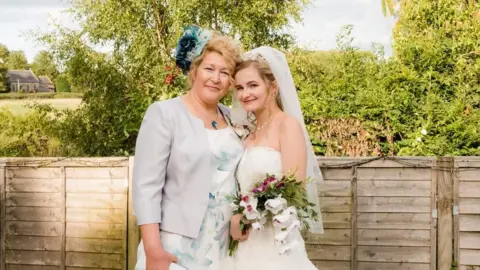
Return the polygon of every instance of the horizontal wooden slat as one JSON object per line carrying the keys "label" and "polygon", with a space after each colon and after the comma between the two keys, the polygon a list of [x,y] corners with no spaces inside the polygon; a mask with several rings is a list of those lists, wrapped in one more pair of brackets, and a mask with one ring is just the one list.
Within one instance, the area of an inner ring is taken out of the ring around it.
{"label": "horizontal wooden slat", "polygon": [[460,248],[469,249],[480,249],[480,232],[460,232],[460,237],[459,246]]}
{"label": "horizontal wooden slat", "polygon": [[475,265],[480,266],[480,250],[462,249],[460,249],[459,253],[459,263],[463,265]]}
{"label": "horizontal wooden slat", "polygon": [[13,235],[34,236],[60,236],[61,228],[61,222],[37,222],[15,221],[6,221],[7,230],[6,231],[8,235]]}
{"label": "horizontal wooden slat", "polygon": [[459,201],[459,208],[460,214],[480,214],[480,198],[460,198]]}
{"label": "horizontal wooden slat", "polygon": [[363,229],[430,229],[430,214],[416,213],[359,213],[357,220],[358,228]]}
{"label": "horizontal wooden slat", "polygon": [[90,268],[78,267],[66,267],[66,270],[116,270],[112,268],[92,268],[88,267]]}
{"label": "horizontal wooden slat", "polygon": [[6,263],[11,264],[18,264],[51,265],[60,265],[60,252],[56,251],[24,251],[16,250],[14,251],[10,251],[6,253]]}
{"label": "horizontal wooden slat", "polygon": [[426,197],[430,197],[431,187],[430,189],[431,182],[425,181],[379,181],[365,180],[357,182],[357,192],[358,196],[383,196],[402,197],[411,196]]}
{"label": "horizontal wooden slat", "polygon": [[74,208],[67,208],[66,213],[66,218],[67,222],[81,222],[104,223],[123,223],[124,215],[125,210],[121,209],[96,209]]}
{"label": "horizontal wooden slat", "polygon": [[373,262],[360,262],[359,261],[357,270],[430,270],[430,264],[424,263],[405,263],[401,262],[397,263],[393,263]]}
{"label": "horizontal wooden slat", "polygon": [[128,167],[118,167],[114,168],[102,167],[97,168],[66,168],[66,178],[69,179],[123,179],[128,177]]}
{"label": "horizontal wooden slat", "polygon": [[363,229],[359,229],[358,234],[358,239],[357,241],[358,245],[381,246],[402,246],[407,247],[411,246],[428,247],[430,246],[430,230],[379,230]]}
{"label": "horizontal wooden slat", "polygon": [[100,194],[78,193],[67,193],[66,198],[66,206],[70,208],[99,208],[112,209],[110,208],[120,209],[125,207],[125,203],[126,197],[124,194]]}
{"label": "horizontal wooden slat", "polygon": [[92,268],[88,267],[90,268],[78,267],[66,267],[66,270],[116,270],[112,268]]}
{"label": "horizontal wooden slat", "polygon": [[461,181],[459,184],[459,197],[478,198],[480,198],[480,182],[467,182]]}
{"label": "horizontal wooden slat", "polygon": [[[30,265],[23,265],[7,264],[6,266],[6,270],[61,270],[60,267],[61,266],[48,266]],[[84,268],[83,270],[85,270]],[[89,268],[88,270],[90,270]]]}
{"label": "horizontal wooden slat", "polygon": [[408,180],[427,181],[431,181],[431,168],[357,168],[357,180],[382,180],[389,181]]}
{"label": "horizontal wooden slat", "polygon": [[61,159],[53,157],[51,158],[47,157],[43,157],[40,159],[37,157],[23,157],[19,158],[7,158],[2,161],[7,162],[8,166],[12,166],[19,167],[23,166],[34,167],[63,167],[61,166],[68,167],[124,167],[128,165],[128,157],[111,157],[89,158],[67,158]]}
{"label": "horizontal wooden slat", "polygon": [[460,226],[460,231],[464,231],[468,232],[469,231],[476,232],[480,232],[480,215],[460,215],[460,223],[459,228]]}
{"label": "horizontal wooden slat", "polygon": [[457,268],[460,270],[480,270],[480,266],[468,265],[461,265]]}
{"label": "horizontal wooden slat", "polygon": [[472,167],[480,168],[480,157],[470,156],[466,157],[458,156],[459,157],[455,157],[456,168],[457,167],[463,167],[474,168]]}
{"label": "horizontal wooden slat", "polygon": [[318,184],[318,188],[319,196],[324,197],[331,196],[335,197],[340,196],[351,196],[351,182],[349,181],[323,181]]}
{"label": "horizontal wooden slat", "polygon": [[350,246],[333,246],[311,245],[305,245],[308,253],[308,257],[312,260],[319,260],[342,261],[349,261],[351,257],[350,254]]}
{"label": "horizontal wooden slat", "polygon": [[19,178],[42,179],[48,179],[55,178],[59,179],[62,175],[61,170],[60,168],[39,168],[33,169],[35,168],[21,167],[11,167],[7,168],[7,177],[10,178]]}
{"label": "horizontal wooden slat", "polygon": [[397,247],[375,246],[359,246],[357,255],[358,261],[371,262],[393,262],[416,263],[430,263],[430,247]]}
{"label": "horizontal wooden slat", "polygon": [[67,192],[76,193],[124,193],[125,189],[126,189],[128,184],[126,179],[116,179],[110,180],[102,179],[96,180],[98,179],[67,179],[66,188]]}
{"label": "horizontal wooden slat", "polygon": [[122,224],[115,224],[93,223],[78,223],[68,222],[66,225],[66,236],[69,237],[99,238],[112,239],[122,239],[123,235],[124,225]]}
{"label": "horizontal wooden slat", "polygon": [[27,236],[7,236],[6,243],[6,248],[14,250],[43,250],[56,251],[60,251],[61,243],[61,237],[49,237]]}
{"label": "horizontal wooden slat", "polygon": [[340,261],[312,261],[317,268],[317,269],[326,270],[350,270],[350,262]]}
{"label": "horizontal wooden slat", "polygon": [[67,237],[66,242],[66,251],[84,252],[107,253],[114,253],[121,254],[123,251],[123,240],[103,239],[78,238],[77,238]]}
{"label": "horizontal wooden slat", "polygon": [[457,176],[460,181],[480,181],[480,168],[476,168],[478,169],[462,170],[458,171]]}
{"label": "horizontal wooden slat", "polygon": [[7,212],[6,218],[7,220],[22,221],[50,221],[54,222],[57,221],[61,221],[62,216],[62,212],[60,208],[33,207],[7,207],[6,214]]}
{"label": "horizontal wooden slat", "polygon": [[341,180],[346,180],[351,181],[352,177],[352,169],[350,168],[329,168],[327,169],[323,169],[322,171],[322,175],[324,179],[324,180],[328,181]]}
{"label": "horizontal wooden slat", "polygon": [[61,199],[61,193],[16,193],[10,192],[6,194],[7,199],[6,204],[8,206],[18,206],[39,207],[57,207]]}
{"label": "horizontal wooden slat", "polygon": [[413,167],[432,167],[435,163],[435,157],[391,157],[379,159],[373,158],[369,158],[357,157],[353,158],[347,157],[317,157],[317,160],[320,167],[333,166],[344,166],[362,162],[363,163],[357,167],[362,168],[386,168],[393,167],[391,168]]}
{"label": "horizontal wooden slat", "polygon": [[66,254],[66,266],[85,267],[112,268],[115,269],[122,269],[123,261],[124,257],[120,254],[112,254],[90,253],[68,252]]}
{"label": "horizontal wooden slat", "polygon": [[307,244],[328,245],[350,245],[351,237],[351,229],[325,229],[324,234],[307,234],[305,237],[305,241]]}
{"label": "horizontal wooden slat", "polygon": [[6,186],[7,192],[60,192],[61,188],[61,179],[17,179],[7,178],[7,184]]}
{"label": "horizontal wooden slat", "polygon": [[349,213],[322,213],[322,216],[324,228],[333,228],[331,229],[340,228],[351,228],[351,214]]}
{"label": "horizontal wooden slat", "polygon": [[382,212],[387,213],[391,212],[404,213],[427,213],[431,212],[431,199],[427,197],[358,197],[357,201],[358,207],[357,212]]}
{"label": "horizontal wooden slat", "polygon": [[349,197],[324,197],[319,200],[320,201],[321,211],[324,212],[349,213],[351,212],[351,198]]}

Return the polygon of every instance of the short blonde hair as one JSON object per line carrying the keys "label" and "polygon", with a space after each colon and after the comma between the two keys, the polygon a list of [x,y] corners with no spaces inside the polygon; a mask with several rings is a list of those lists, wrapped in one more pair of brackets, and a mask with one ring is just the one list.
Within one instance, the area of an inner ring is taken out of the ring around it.
{"label": "short blonde hair", "polygon": [[198,67],[200,66],[207,54],[212,52],[220,54],[225,59],[230,70],[230,87],[234,86],[234,74],[236,67],[241,61],[241,48],[236,41],[229,37],[221,35],[216,34],[205,46],[200,56],[199,56],[193,60],[190,71],[188,72],[189,84],[191,88],[193,81],[193,77],[196,72]]}

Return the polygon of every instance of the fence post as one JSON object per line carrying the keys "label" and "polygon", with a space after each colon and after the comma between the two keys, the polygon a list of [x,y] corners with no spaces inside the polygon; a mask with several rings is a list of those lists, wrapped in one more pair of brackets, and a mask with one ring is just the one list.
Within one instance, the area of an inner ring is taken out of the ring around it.
{"label": "fence post", "polygon": [[0,160],[0,270],[5,270],[6,268],[6,220],[6,165],[4,161]]}
{"label": "fence post", "polygon": [[61,168],[60,166],[62,178],[61,188],[61,214],[62,212],[61,220],[62,224],[61,237],[61,244],[60,251],[61,253],[60,270],[65,270],[66,268],[66,223],[67,225],[66,218],[67,210],[66,201],[67,197],[66,188],[66,170],[65,166],[62,166]]}
{"label": "fence post", "polygon": [[136,224],[136,220],[135,216],[133,212],[132,195],[132,174],[134,161],[134,157],[129,157],[128,168],[129,173],[128,178],[128,230],[127,241],[128,251],[127,249],[128,270],[134,270],[136,262],[138,245],[140,241],[140,235],[139,230]]}
{"label": "fence post", "polygon": [[436,174],[437,172],[437,186],[438,200],[437,204],[438,210],[438,270],[450,270],[452,265],[453,259],[453,219],[452,215],[453,193],[452,194],[453,186],[453,173],[454,161],[453,157],[440,157],[437,161]]}
{"label": "fence post", "polygon": [[351,259],[350,264],[351,262],[350,269],[352,270],[356,270],[357,268],[357,166],[353,166],[352,169],[351,187],[352,191],[351,196],[352,211],[351,222]]}

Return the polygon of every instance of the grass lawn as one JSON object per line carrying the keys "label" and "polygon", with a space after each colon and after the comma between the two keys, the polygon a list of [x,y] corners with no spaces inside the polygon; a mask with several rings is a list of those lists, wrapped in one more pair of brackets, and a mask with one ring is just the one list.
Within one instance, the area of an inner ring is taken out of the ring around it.
{"label": "grass lawn", "polygon": [[30,111],[30,109],[25,107],[26,104],[37,103],[45,103],[50,104],[54,107],[60,109],[74,109],[78,107],[81,103],[81,99],[77,98],[56,98],[54,99],[0,99],[0,108],[7,107],[13,114],[18,115],[24,114]]}

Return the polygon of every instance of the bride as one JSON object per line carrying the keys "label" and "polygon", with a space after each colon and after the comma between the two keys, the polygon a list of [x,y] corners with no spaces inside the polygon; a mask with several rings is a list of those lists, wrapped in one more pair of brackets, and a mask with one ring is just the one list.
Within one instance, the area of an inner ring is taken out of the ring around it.
{"label": "bride", "polygon": [[[323,180],[306,130],[299,102],[293,80],[284,54],[272,47],[261,47],[246,53],[244,62],[237,66],[235,73],[235,88],[233,96],[233,106],[231,112],[232,121],[238,124],[253,127],[245,140],[246,149],[238,166],[236,174],[240,190],[250,190],[255,180],[267,173],[278,175],[295,173],[296,179],[305,179],[309,177],[312,181],[305,184],[309,196],[309,200],[315,204],[315,209],[320,216],[319,220],[309,222],[310,230],[315,233],[323,233],[323,228],[316,189],[316,180]],[[299,269],[304,270],[312,270],[317,269],[308,258],[304,242],[299,231],[295,231],[293,235],[297,246],[280,255],[282,247],[274,238],[279,229],[267,224],[260,230],[250,230],[244,233],[240,229],[241,215],[232,216],[231,227],[231,234],[233,239],[241,241],[233,259],[236,270],[268,269],[283,270]]]}

